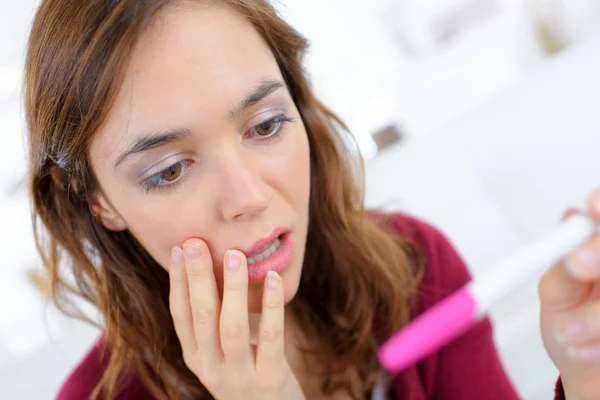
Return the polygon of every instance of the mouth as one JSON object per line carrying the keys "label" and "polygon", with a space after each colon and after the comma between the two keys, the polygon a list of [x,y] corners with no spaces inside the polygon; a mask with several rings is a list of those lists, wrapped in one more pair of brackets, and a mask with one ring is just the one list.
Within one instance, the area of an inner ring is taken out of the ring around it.
{"label": "mouth", "polygon": [[292,258],[293,242],[291,231],[285,228],[277,228],[268,236],[255,242],[254,245],[244,252],[247,258],[249,279],[252,281],[263,281],[269,271],[273,271],[280,273],[284,271],[290,263]]}
{"label": "mouth", "polygon": [[271,230],[269,235],[262,238],[254,242],[252,246],[243,251],[249,263],[254,263],[260,261],[274,253],[280,246],[282,237],[290,232],[290,230],[282,227]]}
{"label": "mouth", "polygon": [[247,258],[248,266],[264,260],[269,257],[273,254],[280,248],[281,244],[281,237],[284,235],[280,235],[273,240],[267,247],[267,248],[258,254],[248,257]]}

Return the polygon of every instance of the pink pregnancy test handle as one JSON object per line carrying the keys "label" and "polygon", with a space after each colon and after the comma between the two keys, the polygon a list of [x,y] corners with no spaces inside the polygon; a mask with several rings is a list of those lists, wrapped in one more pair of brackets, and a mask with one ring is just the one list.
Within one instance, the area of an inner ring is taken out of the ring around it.
{"label": "pink pregnancy test handle", "polygon": [[392,373],[397,373],[417,363],[461,335],[477,321],[477,306],[476,301],[472,295],[467,289],[463,288],[454,293],[417,318],[409,325],[405,329],[401,330],[384,343],[379,350],[379,360],[383,368]]}

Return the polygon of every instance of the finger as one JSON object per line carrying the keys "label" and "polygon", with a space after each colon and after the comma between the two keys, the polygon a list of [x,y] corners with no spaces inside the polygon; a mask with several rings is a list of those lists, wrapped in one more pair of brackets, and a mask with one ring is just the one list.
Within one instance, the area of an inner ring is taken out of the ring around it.
{"label": "finger", "polygon": [[570,358],[577,361],[591,362],[596,363],[600,363],[600,341],[592,343],[588,343],[581,345],[575,345],[567,347],[567,353]]}
{"label": "finger", "polygon": [[170,280],[169,305],[174,324],[174,327],[184,353],[191,354],[196,352],[197,346],[194,334],[189,296],[188,282],[184,264],[183,252],[181,248],[176,247],[172,249],[170,261],[168,269]]}
{"label": "finger", "polygon": [[600,223],[600,186],[589,196],[588,201],[588,212],[591,218],[595,220],[596,222]]}
{"label": "finger", "polygon": [[556,335],[562,343],[574,345],[578,344],[583,345],[589,344],[590,341],[600,341],[600,299],[596,299],[565,315],[559,326],[559,330]]}
{"label": "finger", "polygon": [[[542,308],[555,311],[560,311],[569,310],[581,304],[588,298],[593,287],[594,286],[592,280],[600,278],[600,262],[595,262],[593,254],[598,253],[600,237],[596,236],[571,253],[547,271],[541,280],[538,288]],[[567,210],[563,215],[562,219],[563,221],[576,214],[581,214],[580,210],[571,208]],[[595,264],[597,267],[588,267]]]}
{"label": "finger", "polygon": [[575,208],[570,208],[566,209],[562,216],[561,221],[562,222],[566,221],[566,220],[572,216],[577,215],[582,213],[583,212],[579,209]]}
{"label": "finger", "polygon": [[588,281],[600,279],[600,235],[597,235],[592,238],[567,256],[565,260],[565,265],[569,273],[579,280]]}
{"label": "finger", "polygon": [[223,291],[223,298],[220,322],[220,333],[221,343],[225,359],[230,365],[236,366],[250,364],[251,356],[251,350],[249,334],[248,299],[248,280],[247,263],[246,258],[242,252],[231,250],[226,253],[224,260],[225,267],[223,273],[224,278]]}
{"label": "finger", "polygon": [[259,330],[256,367],[258,371],[263,372],[270,373],[270,370],[278,368],[284,359],[284,295],[281,277],[275,271],[270,271],[265,279],[261,319],[259,325]]}
{"label": "finger", "polygon": [[593,287],[592,283],[580,280],[568,271],[563,260],[549,269],[544,275],[541,280],[538,288],[540,301],[542,310],[555,311],[565,311],[573,309],[582,304],[589,296]]}
{"label": "finger", "polygon": [[207,246],[202,240],[194,238],[184,242],[184,254],[189,287],[191,310],[196,341],[198,346],[198,354],[204,366],[214,365],[222,359],[222,355],[220,351],[218,332],[219,298],[213,270],[212,260]]}

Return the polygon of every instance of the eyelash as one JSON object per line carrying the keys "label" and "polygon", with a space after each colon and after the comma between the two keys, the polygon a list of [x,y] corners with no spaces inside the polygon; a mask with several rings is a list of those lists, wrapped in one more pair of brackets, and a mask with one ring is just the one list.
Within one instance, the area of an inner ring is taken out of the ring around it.
{"label": "eyelash", "polygon": [[[183,160],[173,164],[154,175],[142,182],[143,189],[146,193],[157,192],[162,192],[173,189],[178,185],[183,182],[185,175],[187,175],[187,169],[184,169],[180,176],[176,180],[171,183],[161,184],[162,176],[172,168],[181,165],[185,168],[194,162],[190,160]],[[286,123],[294,122],[294,119],[282,114],[259,123],[251,128],[248,132],[255,132],[259,126],[265,124],[276,124],[275,131],[267,136],[261,136],[256,133],[253,134],[254,137],[259,137],[258,141],[268,141],[277,139],[281,137],[280,133]]]}
{"label": "eyelash", "polygon": [[273,133],[267,136],[262,136],[255,134],[262,139],[258,140],[267,140],[272,139],[276,137],[280,137],[279,133],[285,123],[289,123],[294,121],[294,119],[286,116],[283,113],[277,116],[259,123],[250,129],[250,131],[255,131],[260,125],[265,124],[276,124],[276,128]]}

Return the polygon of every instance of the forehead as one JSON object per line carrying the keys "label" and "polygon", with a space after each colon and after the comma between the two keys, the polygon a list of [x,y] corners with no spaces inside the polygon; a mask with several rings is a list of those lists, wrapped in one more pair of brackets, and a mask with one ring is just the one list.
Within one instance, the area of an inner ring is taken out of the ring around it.
{"label": "forehead", "polygon": [[134,140],[137,132],[178,128],[187,128],[193,131],[227,118],[229,111],[251,90],[262,80],[281,78],[281,73],[270,49],[250,23],[231,10],[222,6],[168,7],[140,38],[131,56],[122,85],[104,126],[92,141],[92,154],[96,147],[105,162],[115,161],[120,151]]}

